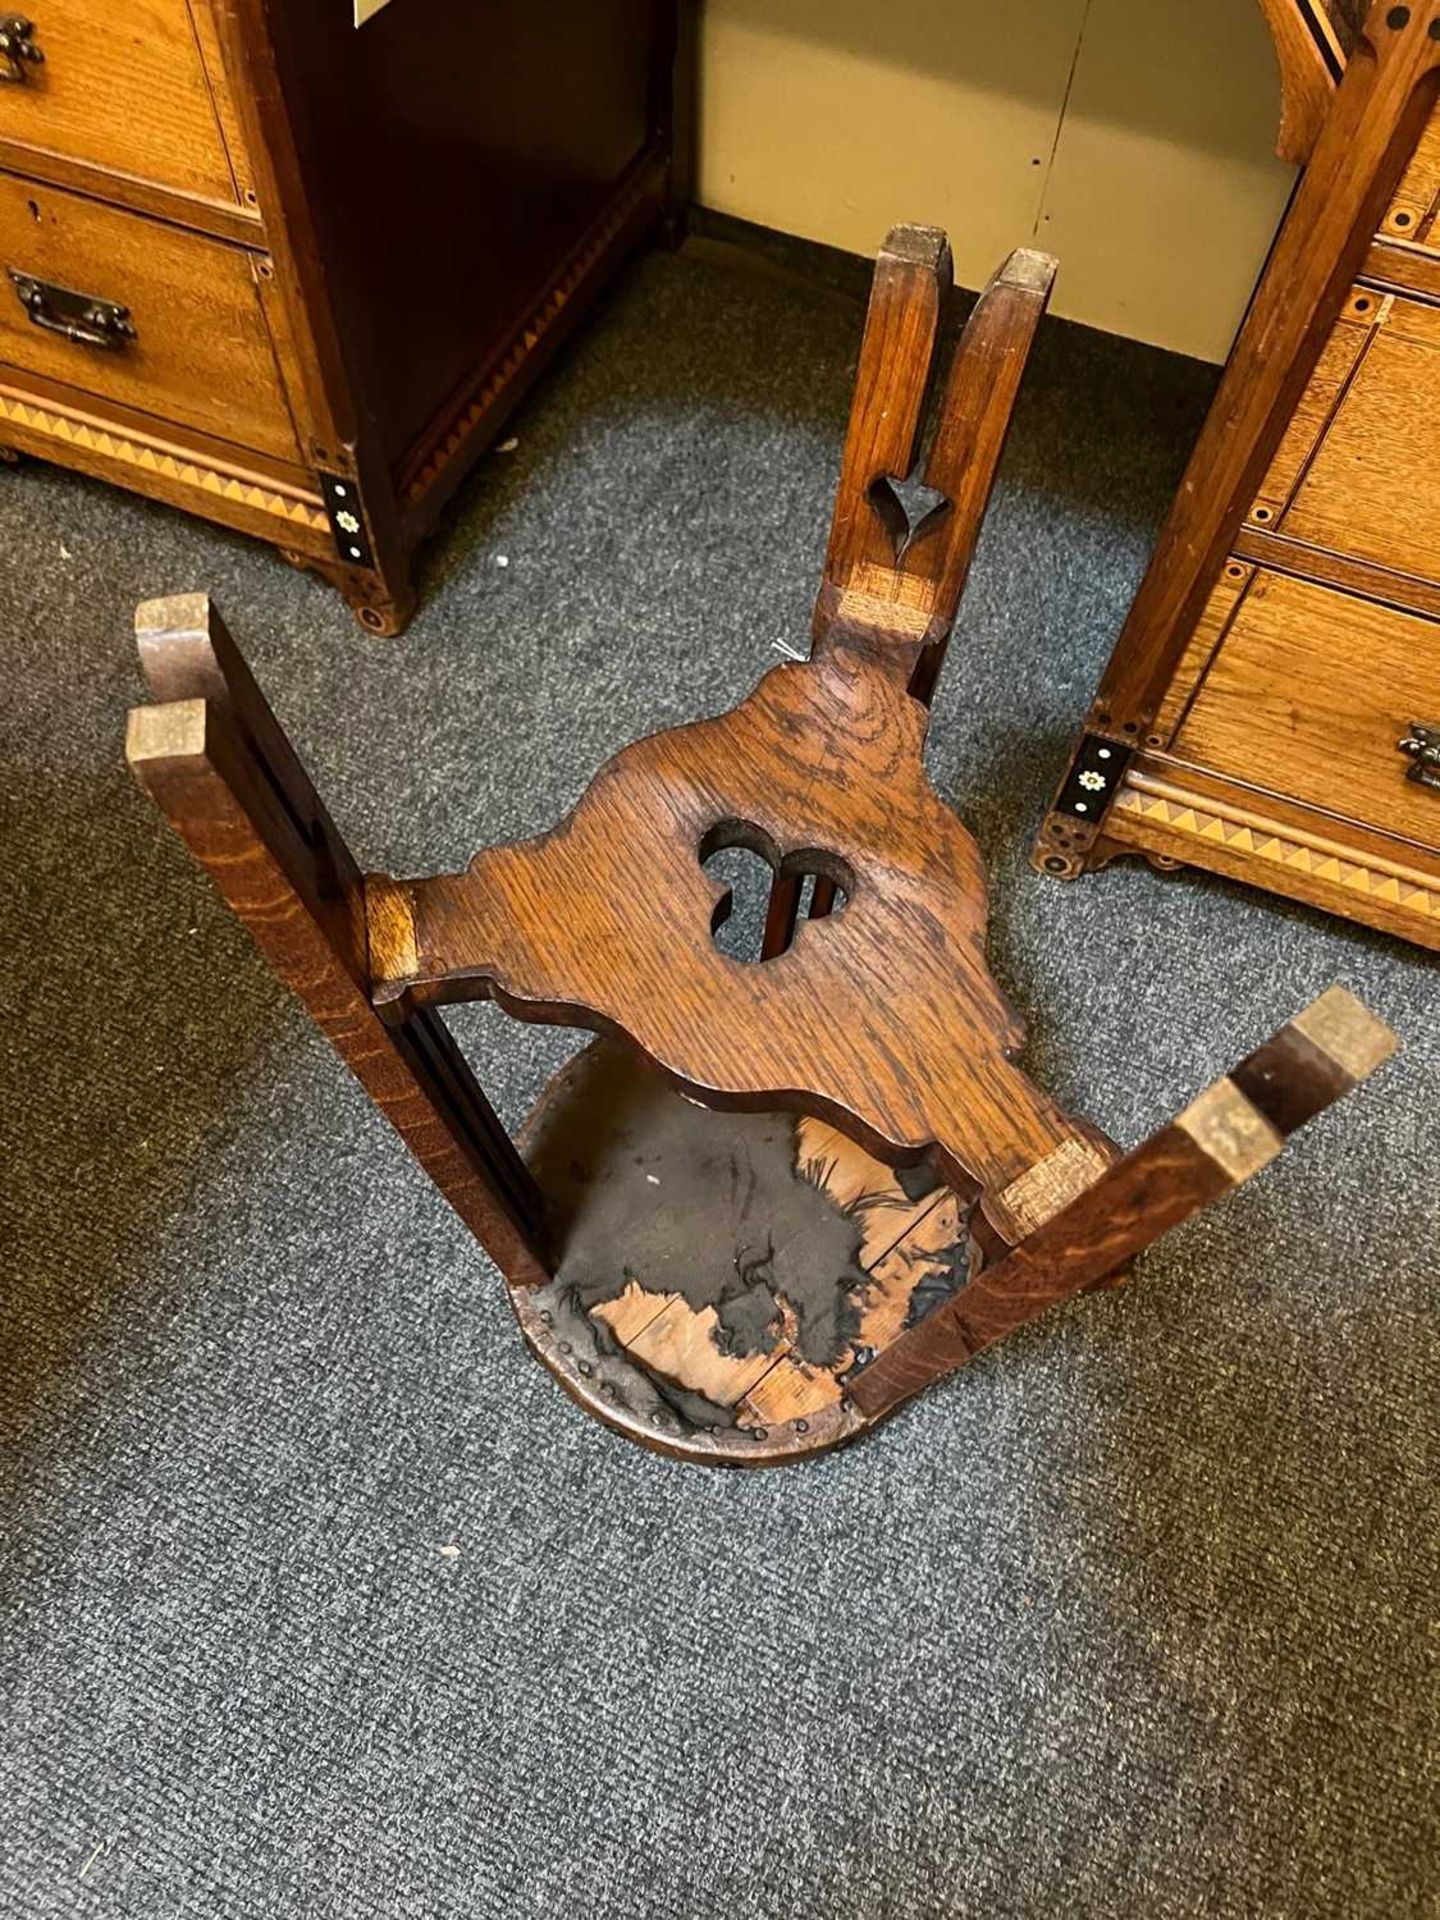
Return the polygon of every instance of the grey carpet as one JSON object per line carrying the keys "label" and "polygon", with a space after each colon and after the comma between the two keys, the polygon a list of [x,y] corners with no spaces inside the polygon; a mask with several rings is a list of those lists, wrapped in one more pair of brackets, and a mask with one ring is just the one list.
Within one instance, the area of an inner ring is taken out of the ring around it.
{"label": "grey carpet", "polygon": [[[3,1648],[0,1909],[6,1916],[681,1916],[1402,1916],[1440,1911],[1436,1856],[1437,1046],[1432,965],[1414,950],[1213,881],[1122,866],[1066,890],[1029,872],[1022,855],[1213,385],[1209,370],[1054,324],[1043,335],[938,705],[930,764],[993,863],[993,964],[1031,1022],[1034,1071],[1121,1139],[1136,1139],[1327,982],[1344,979],[1402,1030],[1403,1057],[1301,1137],[1270,1174],[1157,1249],[1132,1290],[1084,1300],[1004,1345],[860,1447],[802,1470],[723,1476],[654,1459],[585,1419],[522,1350],[496,1277],[127,780],[123,712],[139,691],[126,624],[138,596],[205,585],[217,595],[364,864],[414,871],[550,822],[600,759],[638,731],[721,708],[806,632],[860,325],[847,302],[694,254],[641,260],[465,492],[429,558],[424,611],[401,642],[367,640],[331,595],[248,543],[43,466],[0,477],[5,639],[4,911]],[[483,1014],[458,1023],[508,1117],[518,1120],[569,1042]]]}

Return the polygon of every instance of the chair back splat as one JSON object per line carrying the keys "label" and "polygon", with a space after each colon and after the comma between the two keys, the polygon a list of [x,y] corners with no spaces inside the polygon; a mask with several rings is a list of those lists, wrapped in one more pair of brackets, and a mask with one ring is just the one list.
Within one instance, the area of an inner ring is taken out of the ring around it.
{"label": "chair back splat", "polygon": [[[204,599],[150,603],[139,616],[142,663],[157,704],[131,714],[133,770],[503,1272],[526,1338],[582,1405],[648,1444],[693,1460],[754,1463],[793,1459],[852,1437],[1008,1330],[1079,1289],[1116,1282],[1142,1246],[1267,1162],[1288,1132],[1374,1069],[1394,1040],[1344,989],[1333,989],[1161,1131],[1125,1157],[1095,1126],[1064,1111],[1015,1064],[1024,1029],[986,968],[986,878],[977,845],[931,787],[922,760],[930,704],[1055,263],[1032,251],[1013,254],[978,300],[943,373],[951,262],[943,234],[899,227],[878,260],[808,661],[775,667],[733,711],[636,742],[605,765],[565,821],[537,839],[483,850],[458,874],[362,878],[239,654]],[[558,1074],[513,1146],[441,1022],[440,1005],[483,997],[520,1019],[574,1025],[603,1036]],[[715,944],[731,898],[705,864],[723,848],[747,848],[773,875],[763,943],[748,962]]]}

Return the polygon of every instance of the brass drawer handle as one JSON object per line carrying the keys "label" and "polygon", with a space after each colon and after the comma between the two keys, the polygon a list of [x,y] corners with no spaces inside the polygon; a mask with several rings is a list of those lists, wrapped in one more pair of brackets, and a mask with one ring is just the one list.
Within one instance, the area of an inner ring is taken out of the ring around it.
{"label": "brass drawer handle", "polygon": [[11,267],[9,272],[18,296],[33,325],[59,334],[77,344],[109,350],[119,349],[137,336],[128,308],[116,303],[39,280]]}
{"label": "brass drawer handle", "polygon": [[1397,749],[1411,757],[1412,764],[1407,771],[1406,779],[1440,791],[1440,726],[1429,726],[1412,721],[1407,735],[1397,742]]}
{"label": "brass drawer handle", "polygon": [[44,51],[33,41],[34,23],[21,14],[0,15],[0,84],[25,84],[28,77],[28,66],[44,63]]}

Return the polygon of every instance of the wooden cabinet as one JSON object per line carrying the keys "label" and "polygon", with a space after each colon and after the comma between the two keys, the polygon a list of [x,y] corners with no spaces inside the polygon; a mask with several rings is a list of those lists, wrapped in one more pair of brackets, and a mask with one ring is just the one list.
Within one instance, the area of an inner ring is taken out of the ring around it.
{"label": "wooden cabinet", "polygon": [[398,632],[413,606],[411,557],[464,473],[583,310],[606,272],[671,205],[677,0],[562,0],[542,13],[507,0],[396,0],[358,30],[351,0],[138,0],[120,10],[99,0],[45,0],[43,10],[10,27],[0,87],[0,447],[68,464],[267,539],[333,581],[371,631]]}
{"label": "wooden cabinet", "polygon": [[[96,404],[138,409],[200,434],[298,463],[302,454],[261,297],[274,278],[270,261],[197,232],[137,219],[123,209],[49,186],[0,175],[0,253],[10,274],[0,315],[0,355],[8,369],[53,393],[64,387]],[[52,297],[25,304],[16,290],[28,284],[82,291],[124,312],[129,331],[108,344]]]}
{"label": "wooden cabinet", "polygon": [[1177,498],[1032,857],[1041,870],[1066,879],[1134,851],[1163,866],[1201,865],[1440,948],[1440,151],[1440,42],[1430,8],[1379,8],[1365,22],[1366,46],[1316,111],[1314,147]]}

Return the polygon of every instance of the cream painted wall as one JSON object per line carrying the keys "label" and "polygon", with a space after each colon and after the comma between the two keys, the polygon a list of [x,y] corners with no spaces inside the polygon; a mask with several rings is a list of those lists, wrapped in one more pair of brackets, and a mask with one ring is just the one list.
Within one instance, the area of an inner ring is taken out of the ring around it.
{"label": "cream painted wall", "polygon": [[1289,192],[1294,173],[1273,157],[1279,74],[1256,0],[1008,0],[906,0],[900,7],[869,0],[705,0],[702,15],[698,197],[708,207],[859,253],[872,253],[889,225],[905,218],[948,228],[960,283],[977,287],[1011,246],[1036,240],[1061,257],[1054,310],[1091,325],[1211,360],[1223,359]]}

